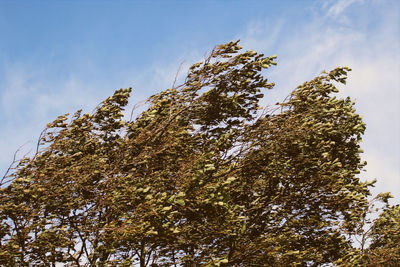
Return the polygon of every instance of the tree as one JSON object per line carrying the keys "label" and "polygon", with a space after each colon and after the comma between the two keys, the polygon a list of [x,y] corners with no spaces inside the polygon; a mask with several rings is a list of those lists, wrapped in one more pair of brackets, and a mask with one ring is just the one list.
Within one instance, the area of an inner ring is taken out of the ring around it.
{"label": "tree", "polygon": [[365,126],[349,98],[336,98],[336,83],[345,83],[348,67],[337,68],[297,87],[282,103],[263,109],[259,106],[262,90],[274,88],[261,73],[274,64],[276,56],[266,57],[251,50],[240,53],[241,48],[237,41],[217,46],[205,60],[192,65],[184,82],[149,98],[148,107],[137,119],[125,121],[122,113],[127,104],[132,89],[121,89],[102,102],[91,115],[78,111],[72,117],[67,114],[59,117],[42,131],[35,156],[22,158],[12,172],[2,179],[11,181],[2,185],[0,193],[0,264],[26,266],[30,263],[53,266],[57,263],[78,266],[130,266],[136,264],[148,266],[315,266],[340,260],[352,248],[349,233],[359,226],[363,212],[368,205],[369,188],[373,183],[361,182],[357,176],[365,164],[360,159],[360,142]]}
{"label": "tree", "polygon": [[400,249],[398,244],[400,243],[400,206],[398,205],[387,207],[373,224],[371,230],[371,237],[372,241],[367,251],[367,255],[368,263],[372,266],[394,266],[400,262]]}

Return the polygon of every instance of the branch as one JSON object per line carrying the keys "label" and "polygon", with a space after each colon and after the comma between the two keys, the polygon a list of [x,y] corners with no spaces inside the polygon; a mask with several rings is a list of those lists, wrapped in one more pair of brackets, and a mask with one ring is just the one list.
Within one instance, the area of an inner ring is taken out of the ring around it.
{"label": "branch", "polygon": [[[10,182],[13,179],[10,179],[6,180],[7,176],[8,178],[9,173],[13,168],[14,170],[14,166],[17,161],[16,158],[18,153],[22,148],[24,146],[30,142],[27,142],[22,145],[14,152],[13,159],[11,163],[3,176],[0,181],[0,187],[1,187],[6,183]],[[26,155],[27,154],[23,155],[26,156]]]}

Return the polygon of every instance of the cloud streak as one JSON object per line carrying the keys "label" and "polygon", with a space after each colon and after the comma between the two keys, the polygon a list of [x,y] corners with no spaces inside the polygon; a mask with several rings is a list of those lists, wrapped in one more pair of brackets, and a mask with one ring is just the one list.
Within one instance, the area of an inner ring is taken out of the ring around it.
{"label": "cloud streak", "polygon": [[350,6],[355,3],[362,3],[365,1],[361,0],[340,0],[335,2],[333,1],[329,1],[325,2],[325,5],[323,5],[323,9],[327,9],[326,14],[326,16],[334,18],[337,18],[341,16],[346,9]]}

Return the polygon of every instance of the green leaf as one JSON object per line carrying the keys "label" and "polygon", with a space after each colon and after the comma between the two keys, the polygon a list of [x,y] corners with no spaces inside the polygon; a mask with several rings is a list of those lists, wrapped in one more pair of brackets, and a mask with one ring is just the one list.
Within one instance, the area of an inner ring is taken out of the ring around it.
{"label": "green leaf", "polygon": [[184,206],[185,205],[185,201],[181,199],[175,199],[174,203],[175,201],[175,203],[181,205],[179,206]]}

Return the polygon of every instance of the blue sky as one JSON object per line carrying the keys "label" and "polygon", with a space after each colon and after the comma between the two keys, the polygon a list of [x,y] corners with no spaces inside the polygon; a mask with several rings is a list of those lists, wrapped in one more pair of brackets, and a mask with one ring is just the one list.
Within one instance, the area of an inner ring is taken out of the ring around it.
{"label": "blue sky", "polygon": [[345,65],[352,67],[347,85],[339,92],[343,96],[349,96],[356,100],[356,108],[368,125],[362,146],[365,152],[362,157],[369,162],[362,179],[378,178],[378,183],[373,192],[390,191],[396,196],[392,203],[400,203],[400,1],[380,0],[273,1],[251,0],[244,1],[230,0],[179,1],[165,0],[142,1],[104,0],[12,1],[0,0],[0,175],[5,172],[16,149],[28,141],[23,150],[28,151],[33,148],[36,140],[43,127],[59,115],[82,108],[89,113],[100,102],[118,88],[133,87],[132,105],[161,90],[171,87],[179,65],[183,62],[182,76],[190,64],[198,61],[217,44],[239,39],[245,49],[252,49],[268,55],[278,54],[278,66],[265,73],[276,84],[275,90],[267,92],[262,104],[271,104],[283,98],[296,86],[326,70]]}

